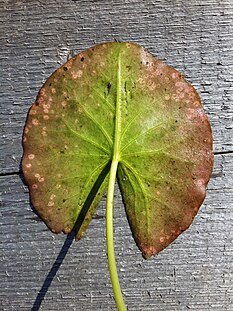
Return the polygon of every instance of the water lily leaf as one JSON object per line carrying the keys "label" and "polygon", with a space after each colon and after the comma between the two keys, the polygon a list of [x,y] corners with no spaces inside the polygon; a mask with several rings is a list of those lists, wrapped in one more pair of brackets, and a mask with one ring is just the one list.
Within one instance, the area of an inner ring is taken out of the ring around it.
{"label": "water lily leaf", "polygon": [[74,57],[58,69],[44,84],[29,112],[24,131],[24,139],[23,172],[30,191],[31,200],[37,212],[52,231],[69,233],[76,225],[77,237],[81,238],[85,231],[97,206],[106,190],[111,162],[114,157],[114,146],[118,145],[118,169],[117,176],[130,226],[136,243],[146,258],[159,252],[175,239],[179,234],[189,227],[205,197],[206,187],[211,174],[213,164],[211,128],[197,92],[176,70],[157,59],[138,45],[130,43],[104,43],[96,46]]}

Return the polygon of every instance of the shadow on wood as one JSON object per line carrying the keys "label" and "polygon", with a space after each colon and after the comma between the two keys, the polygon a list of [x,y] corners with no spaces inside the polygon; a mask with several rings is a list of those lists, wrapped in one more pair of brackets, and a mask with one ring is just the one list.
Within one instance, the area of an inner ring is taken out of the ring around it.
{"label": "shadow on wood", "polygon": [[76,235],[79,231],[87,213],[100,187],[107,175],[110,169],[111,162],[109,162],[104,168],[93,186],[91,190],[75,223],[71,233],[67,237],[63,245],[61,250],[58,255],[42,286],[38,294],[31,310],[32,311],[37,311],[40,307],[49,288],[52,282],[68,251]]}
{"label": "shadow on wood", "polygon": [[47,292],[52,282],[68,251],[75,237],[75,231],[72,231],[67,237],[63,245],[61,250],[56,259],[43,284],[38,294],[31,310],[32,311],[36,311],[40,309],[41,303],[42,303]]}

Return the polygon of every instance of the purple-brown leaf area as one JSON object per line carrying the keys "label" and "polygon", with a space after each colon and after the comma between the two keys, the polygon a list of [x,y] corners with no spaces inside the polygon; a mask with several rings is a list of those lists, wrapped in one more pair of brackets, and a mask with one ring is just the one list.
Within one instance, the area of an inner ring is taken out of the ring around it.
{"label": "purple-brown leaf area", "polygon": [[[159,120],[155,125],[156,132],[150,133],[153,128],[150,124],[147,134],[140,137],[131,145],[127,157],[132,156],[136,147],[133,164],[124,171],[124,176],[128,176],[127,180],[121,188],[125,203],[128,217],[134,237],[139,247],[146,258],[159,252],[168,245],[181,233],[189,227],[205,197],[206,187],[211,174],[213,163],[211,129],[198,95],[194,89],[177,71],[157,60],[145,52],[141,76],[138,80],[139,87],[149,98],[147,102],[151,102],[152,109],[156,109],[156,116]],[[130,179],[135,178],[138,173],[138,186],[132,191],[133,186],[128,193],[125,185]],[[142,128],[144,124],[154,118],[151,110],[151,115],[145,118],[141,116]],[[141,192],[143,199],[137,204],[140,199],[134,197],[139,197],[137,191]],[[131,205],[135,205],[135,210],[130,209]],[[143,207],[147,205],[146,211]],[[147,194],[148,188],[150,195]]]}
{"label": "purple-brown leaf area", "polygon": [[[206,187],[212,171],[213,161],[211,128],[197,92],[176,70],[157,59],[138,45],[130,43],[104,43],[81,53],[59,68],[46,82],[40,91],[36,101],[30,109],[24,132],[24,146],[23,169],[34,207],[51,230],[58,232],[70,232],[92,188],[102,171],[113,157],[113,151],[116,108],[116,101],[120,100],[118,115],[120,115],[120,157],[117,176],[130,226],[134,237],[145,258],[158,253],[173,241],[178,235],[189,227],[205,197]],[[83,221],[78,237],[83,235],[100,200],[107,187],[107,175]],[[120,69],[120,82],[116,79]]]}

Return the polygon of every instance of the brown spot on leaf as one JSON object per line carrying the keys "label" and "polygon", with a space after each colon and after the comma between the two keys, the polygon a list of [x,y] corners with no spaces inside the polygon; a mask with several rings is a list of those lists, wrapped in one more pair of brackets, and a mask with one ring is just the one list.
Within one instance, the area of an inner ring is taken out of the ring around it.
{"label": "brown spot on leaf", "polygon": [[33,125],[38,126],[39,125],[39,121],[37,119],[33,119],[32,122]]}
{"label": "brown spot on leaf", "polygon": [[35,155],[33,154],[29,154],[28,157],[31,161],[32,160],[35,158]]}

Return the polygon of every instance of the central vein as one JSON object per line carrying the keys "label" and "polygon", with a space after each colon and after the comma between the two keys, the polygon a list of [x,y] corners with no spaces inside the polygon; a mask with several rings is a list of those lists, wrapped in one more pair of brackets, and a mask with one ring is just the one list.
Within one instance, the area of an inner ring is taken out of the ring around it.
{"label": "central vein", "polygon": [[115,161],[119,162],[120,154],[120,149],[119,151],[120,145],[121,125],[121,60],[120,55],[119,53],[118,59],[117,78],[117,90],[116,101],[115,120],[114,140],[113,151],[113,161]]}
{"label": "central vein", "polygon": [[117,70],[117,88],[116,105],[115,120],[114,139],[112,159],[108,186],[106,208],[106,237],[108,258],[108,262],[111,281],[115,299],[117,306],[119,311],[125,311],[127,310],[125,306],[121,291],[116,265],[114,250],[113,218],[114,194],[114,188],[116,179],[117,169],[120,158],[120,146],[121,124],[121,66],[120,53],[118,57]]}

